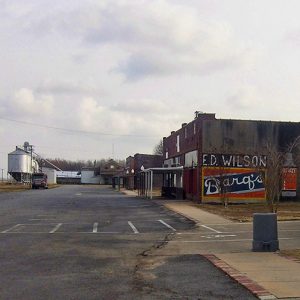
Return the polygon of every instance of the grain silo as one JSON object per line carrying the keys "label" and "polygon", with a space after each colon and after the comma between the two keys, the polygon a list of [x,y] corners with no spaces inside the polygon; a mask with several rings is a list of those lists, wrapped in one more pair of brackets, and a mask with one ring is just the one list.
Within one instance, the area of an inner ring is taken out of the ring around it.
{"label": "grain silo", "polygon": [[32,146],[28,142],[24,142],[23,148],[17,146],[15,151],[12,152],[8,154],[8,172],[16,181],[24,183],[30,183],[32,173],[37,172],[39,168],[38,163],[36,159],[33,155]]}

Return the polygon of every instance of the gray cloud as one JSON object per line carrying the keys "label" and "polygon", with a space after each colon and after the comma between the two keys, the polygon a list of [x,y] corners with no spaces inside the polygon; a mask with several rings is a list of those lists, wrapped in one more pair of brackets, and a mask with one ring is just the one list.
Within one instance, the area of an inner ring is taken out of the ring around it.
{"label": "gray cloud", "polygon": [[283,41],[292,44],[299,46],[300,44],[300,29],[293,29],[295,30],[290,30],[285,33],[283,37]]}
{"label": "gray cloud", "polygon": [[141,114],[146,115],[146,114],[152,118],[156,115],[160,115],[162,111],[167,112],[168,110],[168,105],[162,101],[160,101],[157,99],[132,99],[123,102],[119,102],[114,105],[112,105],[110,109],[113,111],[120,112],[128,113],[133,115],[136,114]]}
{"label": "gray cloud", "polygon": [[44,94],[65,95],[78,95],[99,94],[103,94],[103,92],[99,88],[94,85],[90,84],[90,85],[85,82],[83,83],[76,82],[70,81],[45,81],[41,83],[36,87],[35,92],[39,94]]}
{"label": "gray cloud", "polygon": [[134,80],[155,75],[163,76],[168,75],[175,75],[184,73],[198,75],[205,75],[228,69],[241,68],[249,53],[235,41],[231,28],[228,24],[209,20],[197,14],[192,8],[162,0],[160,1],[132,1],[128,2],[120,1],[104,1],[99,4],[92,2],[83,8],[79,5],[75,6],[67,12],[58,6],[46,13],[32,17],[26,23],[26,30],[40,37],[46,34],[61,34],[67,39],[77,39],[81,46],[90,47],[107,45],[122,50],[126,57],[121,60],[116,61],[114,71],[124,74],[127,79]]}

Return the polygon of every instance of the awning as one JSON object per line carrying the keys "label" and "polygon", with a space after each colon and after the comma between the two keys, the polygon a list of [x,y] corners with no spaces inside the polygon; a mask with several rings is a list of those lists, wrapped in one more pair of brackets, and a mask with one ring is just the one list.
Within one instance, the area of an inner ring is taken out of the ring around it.
{"label": "awning", "polygon": [[150,198],[151,200],[153,197],[153,175],[156,174],[178,174],[182,176],[183,170],[183,166],[179,166],[181,167],[177,167],[157,168],[151,168],[145,169],[140,172],[140,174],[144,174],[145,178],[144,182],[143,183],[143,189],[145,192],[145,196]]}

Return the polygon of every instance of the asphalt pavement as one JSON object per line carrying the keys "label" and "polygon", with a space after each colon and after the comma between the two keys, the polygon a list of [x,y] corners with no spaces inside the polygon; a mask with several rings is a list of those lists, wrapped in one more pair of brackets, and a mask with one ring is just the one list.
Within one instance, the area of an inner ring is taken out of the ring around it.
{"label": "asphalt pavement", "polygon": [[[164,248],[160,250],[161,254],[169,255],[202,254],[220,269],[262,299],[300,299],[300,261],[284,256],[280,255],[280,252],[252,252],[253,226],[252,222],[244,223],[233,222],[219,216],[212,214],[194,206],[192,202],[188,201],[156,200],[156,202],[193,220],[196,225],[195,229],[179,233]],[[279,245],[281,250],[300,249],[300,221],[282,221],[278,223],[278,229]]]}
{"label": "asphalt pavement", "polygon": [[191,232],[196,229],[194,222],[158,203],[118,193],[107,187],[99,186],[64,186],[55,189],[43,190],[32,190],[21,192],[0,194],[0,299],[256,299],[251,293],[213,265],[207,257],[198,255],[181,255],[180,251],[168,254],[161,252],[178,236]]}

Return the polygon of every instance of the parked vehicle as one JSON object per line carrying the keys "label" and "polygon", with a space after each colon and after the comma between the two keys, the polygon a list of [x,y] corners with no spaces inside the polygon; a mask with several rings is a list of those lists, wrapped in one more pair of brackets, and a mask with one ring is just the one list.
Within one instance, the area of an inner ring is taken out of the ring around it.
{"label": "parked vehicle", "polygon": [[32,189],[39,189],[40,187],[46,189],[48,188],[47,179],[47,175],[44,173],[33,173],[32,176]]}

